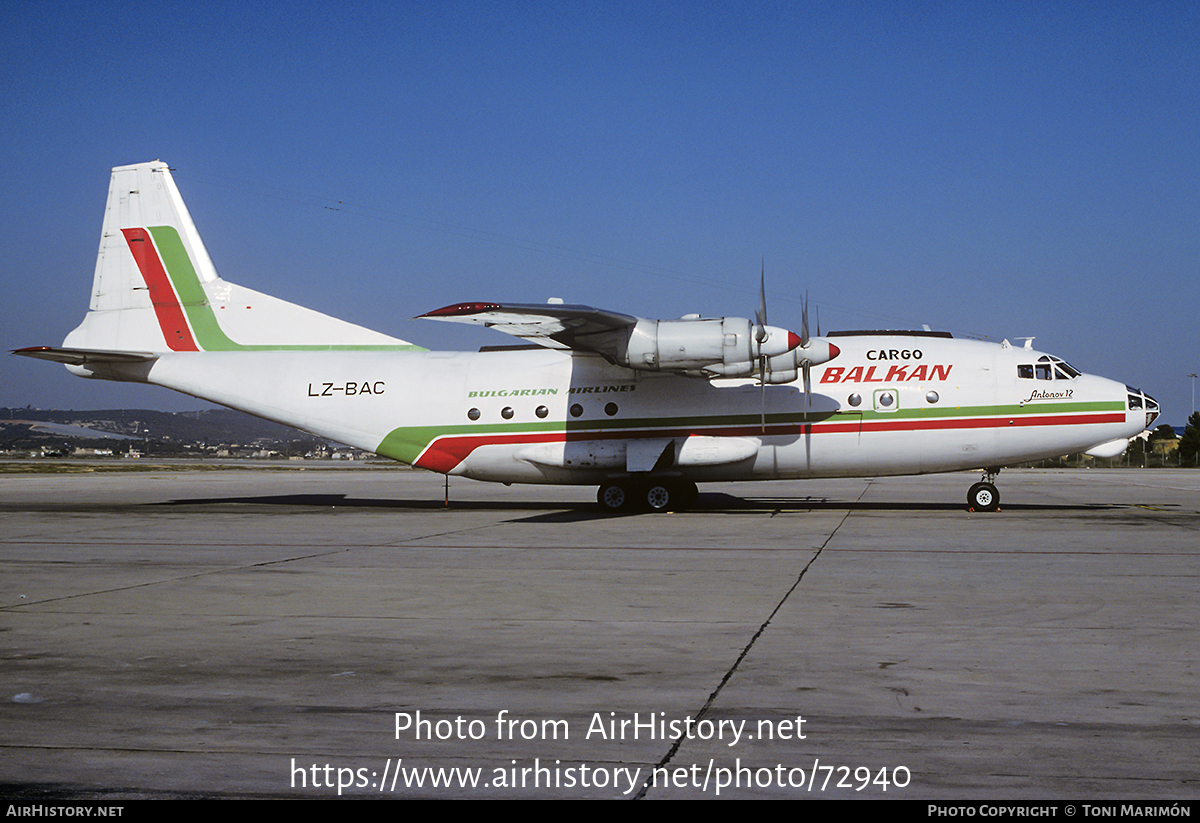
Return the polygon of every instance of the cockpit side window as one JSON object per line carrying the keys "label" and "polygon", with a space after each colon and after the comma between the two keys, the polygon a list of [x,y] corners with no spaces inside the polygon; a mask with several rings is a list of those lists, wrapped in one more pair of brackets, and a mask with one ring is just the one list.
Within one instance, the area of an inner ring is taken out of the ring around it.
{"label": "cockpit side window", "polygon": [[1080,376],[1080,372],[1064,361],[1060,360],[1056,360],[1057,365],[1061,370],[1065,371],[1067,375],[1067,379],[1072,379]]}
{"label": "cockpit side window", "polygon": [[1017,369],[1018,379],[1059,380],[1070,380],[1080,376],[1081,373],[1059,358],[1042,355],[1036,364],[1018,364]]}

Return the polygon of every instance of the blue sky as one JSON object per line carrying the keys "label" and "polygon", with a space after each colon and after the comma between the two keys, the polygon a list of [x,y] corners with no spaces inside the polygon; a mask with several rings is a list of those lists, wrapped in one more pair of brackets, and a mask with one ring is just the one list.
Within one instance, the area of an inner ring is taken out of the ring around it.
{"label": "blue sky", "polygon": [[[1,346],[58,345],[86,310],[110,167],[159,158],[167,161],[224,278],[438,349],[510,342],[499,334],[410,319],[421,312],[467,299],[538,303],[552,296],[648,317],[753,315],[760,265],[765,261],[771,322],[796,328],[806,289],[825,329],[933,327],[988,340],[1025,336],[1080,368],[1142,387],[1163,402],[1166,422],[1182,425],[1191,406],[1190,372],[1200,371],[1197,277],[1200,253],[1200,5],[1193,3],[539,3],[8,3],[0,5],[4,141]],[[145,407],[180,411],[205,405],[162,389],[79,380],[50,364],[3,356],[0,405],[73,408]]]}

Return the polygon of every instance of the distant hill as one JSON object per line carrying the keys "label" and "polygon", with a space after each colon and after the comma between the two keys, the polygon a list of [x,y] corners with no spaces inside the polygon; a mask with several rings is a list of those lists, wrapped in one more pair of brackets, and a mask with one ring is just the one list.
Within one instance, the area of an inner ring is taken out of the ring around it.
{"label": "distant hill", "polygon": [[[43,433],[47,436],[87,439],[91,430],[96,438],[103,438],[105,433],[150,440],[211,445],[304,440],[327,442],[311,435],[237,411],[221,409],[176,413],[135,409],[78,411],[22,408],[0,408],[0,429],[8,440],[19,432],[34,436]],[[57,424],[43,429],[27,425],[37,423]]]}

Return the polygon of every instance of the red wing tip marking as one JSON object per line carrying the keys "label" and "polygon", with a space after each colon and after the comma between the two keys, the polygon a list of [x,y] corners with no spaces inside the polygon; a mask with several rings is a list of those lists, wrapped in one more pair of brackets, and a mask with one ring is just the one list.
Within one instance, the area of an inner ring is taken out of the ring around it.
{"label": "red wing tip marking", "polygon": [[452,305],[437,309],[418,316],[418,318],[460,316],[479,313],[502,308],[499,304],[483,302],[466,302]]}

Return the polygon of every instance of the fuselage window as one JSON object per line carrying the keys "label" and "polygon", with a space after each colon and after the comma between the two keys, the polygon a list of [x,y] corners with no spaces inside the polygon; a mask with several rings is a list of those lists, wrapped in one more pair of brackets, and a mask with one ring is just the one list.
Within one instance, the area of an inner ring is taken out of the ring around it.
{"label": "fuselage window", "polygon": [[1017,369],[1018,371],[1018,377],[1021,379],[1034,379],[1034,370],[1032,365],[1018,365]]}

